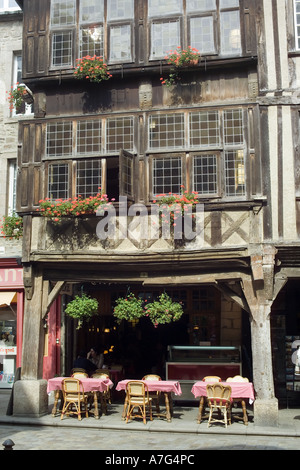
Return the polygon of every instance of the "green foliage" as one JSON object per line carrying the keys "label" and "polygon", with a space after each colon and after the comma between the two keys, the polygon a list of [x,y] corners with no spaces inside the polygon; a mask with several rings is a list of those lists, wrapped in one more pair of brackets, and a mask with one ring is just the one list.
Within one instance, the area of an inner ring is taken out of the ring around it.
{"label": "green foliage", "polygon": [[171,321],[176,321],[180,319],[183,313],[183,308],[180,302],[173,302],[171,298],[165,293],[162,293],[157,301],[152,302],[145,307],[146,314],[156,328],[160,324],[165,324],[173,322]]}
{"label": "green foliage", "polygon": [[165,293],[161,294],[158,300],[148,304],[147,306],[143,307],[143,300],[135,297],[134,294],[130,293],[126,297],[122,297],[116,300],[116,305],[113,313],[119,323],[123,320],[131,321],[140,319],[142,317],[148,317],[156,328],[159,324],[164,324],[179,320],[184,312],[181,304],[177,302],[173,302],[171,298]]}
{"label": "green foliage", "polygon": [[100,192],[95,196],[91,196],[83,199],[81,195],[72,199],[71,198],[63,200],[64,199],[58,199],[54,201],[48,198],[43,199],[39,201],[39,208],[36,210],[44,217],[50,218],[55,222],[60,222],[63,216],[70,216],[72,217],[87,214],[91,214],[95,213],[100,206],[106,207],[112,203],[108,201],[107,195]]}
{"label": "green foliage", "polygon": [[77,62],[74,73],[75,77],[79,79],[86,79],[92,82],[98,83],[104,80],[109,80],[112,76],[107,69],[107,65],[104,61],[102,57],[92,56],[94,57],[88,56],[84,57],[76,60]]}
{"label": "green foliage", "polygon": [[88,321],[92,316],[98,315],[98,302],[96,299],[89,296],[85,294],[80,295],[82,296],[75,296],[74,300],[70,301],[65,309],[65,313],[71,317],[79,320],[78,324],[78,328],[81,327],[84,320]]}
{"label": "green foliage", "polygon": [[4,238],[13,239],[20,239],[23,235],[23,219],[15,214],[11,215],[13,216],[5,216],[4,215],[2,224],[0,227],[2,230],[1,232],[4,237]]}
{"label": "green foliage", "polygon": [[26,87],[17,83],[17,85],[14,89],[14,86],[9,93],[7,98],[10,105],[10,110],[12,111],[14,107],[17,111],[19,107],[20,108],[23,103],[24,99],[24,94],[26,94]]}
{"label": "green foliage", "polygon": [[122,320],[126,320],[128,321],[132,320],[139,319],[144,316],[143,301],[137,298],[131,292],[125,297],[117,298],[113,313],[116,318],[118,323],[121,323]]}

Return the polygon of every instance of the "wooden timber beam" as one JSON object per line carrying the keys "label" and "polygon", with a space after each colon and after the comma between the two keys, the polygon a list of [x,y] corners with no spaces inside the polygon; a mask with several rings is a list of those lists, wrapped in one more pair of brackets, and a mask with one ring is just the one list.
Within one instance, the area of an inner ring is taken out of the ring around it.
{"label": "wooden timber beam", "polygon": [[52,304],[55,300],[64,286],[65,282],[66,281],[58,281],[51,291],[49,293],[49,281],[44,281],[43,284],[43,293],[42,314],[42,319],[44,319],[48,313]]}

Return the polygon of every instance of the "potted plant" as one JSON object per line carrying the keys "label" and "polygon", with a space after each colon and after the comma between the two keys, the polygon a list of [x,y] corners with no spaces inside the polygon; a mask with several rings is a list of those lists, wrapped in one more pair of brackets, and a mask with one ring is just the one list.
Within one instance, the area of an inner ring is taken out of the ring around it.
{"label": "potted plant", "polygon": [[174,302],[166,293],[162,293],[157,301],[152,302],[145,307],[145,313],[149,318],[156,328],[159,324],[167,324],[173,321],[178,321],[181,317],[183,313],[183,308],[180,302]]}
{"label": "potted plant", "polygon": [[164,57],[171,66],[171,72],[167,78],[161,78],[161,84],[169,87],[175,84],[180,78],[179,70],[185,67],[192,67],[197,65],[200,58],[200,54],[198,50],[189,46],[185,49],[182,49],[179,45],[176,50],[171,51]]}
{"label": "potted plant", "polygon": [[[161,218],[161,223],[169,223],[169,220],[172,226],[176,225],[176,219],[180,216],[184,216],[189,206],[193,208],[199,203],[198,194],[195,190],[190,193],[186,190],[184,190],[184,186],[182,185],[180,194],[174,194],[170,193],[157,195],[157,199],[152,201],[153,203],[159,205],[160,210],[159,210]],[[166,212],[169,212],[170,216],[169,218],[165,218]]]}
{"label": "potted plant", "polygon": [[112,76],[107,69],[107,65],[104,61],[103,57],[97,56],[86,56],[75,60],[77,62],[74,73],[74,76],[79,79],[86,79],[92,82],[100,83],[104,80],[109,80]]}
{"label": "potted plant", "polygon": [[12,91],[8,92],[8,96],[7,99],[10,105],[10,109],[11,111],[15,108],[16,112],[21,107],[24,101],[24,97],[27,93],[27,89],[26,89],[25,85],[20,85],[18,82],[15,87],[13,86],[12,85],[11,90]]}
{"label": "potted plant", "polygon": [[64,312],[71,317],[78,320],[78,324],[77,329],[80,329],[84,321],[88,321],[92,316],[98,315],[98,301],[94,298],[91,297],[83,293],[81,296],[77,295],[73,300],[69,302]]}
{"label": "potted plant", "polygon": [[13,216],[5,216],[3,217],[3,221],[1,227],[2,231],[1,232],[4,237],[4,238],[13,239],[20,239],[23,235],[23,219],[15,214],[11,215]]}
{"label": "potted plant", "polygon": [[143,307],[143,303],[142,299],[136,298],[133,293],[128,293],[125,297],[121,297],[116,300],[116,304],[113,311],[113,314],[117,320],[118,323],[121,323],[122,320],[126,320],[128,321],[141,319],[140,318],[146,314]]}
{"label": "potted plant", "polygon": [[84,198],[80,195],[74,198],[62,199],[58,199],[53,202],[50,198],[46,198],[39,201],[39,207],[37,210],[41,215],[41,216],[49,218],[58,224],[64,216],[74,217],[82,215],[94,214],[98,210],[99,206],[103,206],[103,208],[111,204],[108,199],[107,195],[99,191],[96,196],[91,196],[87,198]]}

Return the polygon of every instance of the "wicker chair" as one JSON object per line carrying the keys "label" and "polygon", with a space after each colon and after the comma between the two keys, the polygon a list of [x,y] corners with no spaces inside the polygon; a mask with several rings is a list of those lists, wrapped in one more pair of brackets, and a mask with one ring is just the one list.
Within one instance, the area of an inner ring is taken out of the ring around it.
{"label": "wicker chair", "polygon": [[71,377],[74,373],[86,373],[87,375],[87,371],[85,369],[81,368],[73,368],[71,371],[71,375],[70,373]]}
{"label": "wicker chair", "polygon": [[[146,424],[146,409],[148,408],[151,422],[152,420],[152,409],[151,404],[152,400],[149,396],[148,387],[144,382],[140,381],[130,381],[127,383],[126,390],[127,398],[128,402],[127,409],[126,423],[128,423],[128,420],[134,417],[139,417],[143,419],[143,423]],[[138,408],[138,411],[134,413],[134,408]]]}
{"label": "wicker chair", "polygon": [[71,376],[73,378],[87,378],[89,377],[87,372],[73,372]]}
{"label": "wicker chair", "polygon": [[221,378],[217,376],[205,376],[202,380],[202,381],[207,382],[213,383],[217,382],[221,382]]}
{"label": "wicker chair", "polygon": [[[149,396],[152,400],[153,403],[155,403],[156,409],[156,413],[159,414],[160,414],[160,409],[159,405],[161,393],[160,391],[155,391],[153,392],[149,392]],[[161,379],[162,378],[158,375],[154,374],[148,374],[144,376],[142,380],[151,380],[160,381]]]}
{"label": "wicker chair", "polygon": [[[106,391],[100,393],[100,398],[101,406],[103,414],[106,414],[107,410],[107,403],[111,404],[111,394],[109,386],[108,385]],[[91,377],[94,378],[105,379],[110,378],[108,373],[96,372],[93,373]]]}
{"label": "wicker chair", "polygon": [[[86,417],[88,417],[87,400],[87,396],[84,392],[83,386],[79,379],[75,378],[65,378],[62,382],[62,386],[63,398],[64,402],[61,414],[61,418],[62,420],[65,414],[75,414],[78,416],[78,420],[81,420],[81,407],[84,406],[85,412]],[[74,404],[76,411],[71,411]]]}
{"label": "wicker chair", "polygon": [[[231,387],[228,385],[223,385],[217,382],[212,384],[207,384],[206,388],[207,392],[207,400],[210,410],[208,422],[208,427],[214,422],[224,423],[227,428],[227,423],[231,424]],[[213,418],[213,414],[216,410],[218,413],[218,418]],[[222,420],[219,415],[220,411],[223,416]]]}
{"label": "wicker chair", "polygon": [[[242,417],[237,415],[234,416],[235,419],[243,420],[244,424],[248,426],[248,418],[245,399],[241,398],[233,398],[232,401],[234,403],[240,403],[242,407],[242,411],[243,413]],[[225,382],[249,382],[249,379],[245,377],[239,376],[241,375],[237,375],[233,377],[228,377]]]}

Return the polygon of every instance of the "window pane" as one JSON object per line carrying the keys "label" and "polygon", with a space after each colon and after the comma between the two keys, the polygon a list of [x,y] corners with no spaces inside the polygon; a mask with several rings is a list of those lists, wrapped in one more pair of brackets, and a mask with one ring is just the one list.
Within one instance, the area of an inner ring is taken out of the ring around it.
{"label": "window pane", "polygon": [[121,181],[122,191],[123,195],[132,196],[133,194],[133,159],[127,155],[123,154],[122,161],[122,183]]}
{"label": "window pane", "polygon": [[239,5],[239,0],[220,0],[220,7],[221,9],[226,8],[238,7]]}
{"label": "window pane", "polygon": [[87,55],[94,56],[94,55],[103,57],[104,51],[103,28],[102,26],[100,27],[95,27],[83,29],[80,30],[80,57],[84,57]]}
{"label": "window pane", "polygon": [[107,17],[108,21],[115,20],[129,19],[133,19],[134,17],[134,0],[109,0],[107,3],[107,10],[108,8]]}
{"label": "window pane", "polygon": [[111,152],[118,153],[122,149],[129,151],[134,151],[134,122],[132,117],[123,117],[125,118],[107,119],[106,138],[106,144],[107,152]]}
{"label": "window pane", "polygon": [[182,0],[163,0],[165,1],[157,0],[148,0],[148,16],[151,17],[156,17],[164,15],[175,14],[181,13],[183,9],[182,4]]}
{"label": "window pane", "polygon": [[182,148],[184,145],[184,115],[181,113],[176,113],[172,114],[162,115],[149,116],[149,143],[150,149],[171,148],[173,149],[178,148]]}
{"label": "window pane", "polygon": [[210,194],[211,195],[217,195],[217,155],[213,155],[208,154],[208,155],[195,156],[193,160],[194,179],[194,183],[193,190],[197,192],[200,195]]}
{"label": "window pane", "polygon": [[296,43],[296,48],[299,49],[300,49],[300,0],[295,0],[295,25]]}
{"label": "window pane", "polygon": [[79,161],[77,163],[76,186],[76,196],[80,195],[84,198],[94,196],[98,193],[101,186],[101,159],[94,160],[90,159],[91,160]]}
{"label": "window pane", "polygon": [[238,196],[245,195],[245,175],[244,154],[243,150],[237,150],[233,151],[225,151],[225,192],[226,196]]}
{"label": "window pane", "polygon": [[110,61],[132,61],[131,48],[131,25],[122,25],[120,26],[115,26],[111,27],[110,32]]}
{"label": "window pane", "polygon": [[104,18],[104,0],[81,0],[80,5],[80,23],[84,22],[93,23],[103,22]]}
{"label": "window pane", "polygon": [[101,151],[101,121],[97,120],[93,121],[79,121],[77,127],[77,153],[80,154],[95,154],[95,153],[99,154]]}
{"label": "window pane", "polygon": [[195,148],[196,147],[216,147],[220,145],[219,118],[218,111],[202,111],[200,112],[190,113],[190,146]]}
{"label": "window pane", "polygon": [[47,156],[65,156],[72,155],[72,122],[63,122],[59,123],[47,123]]}
{"label": "window pane", "polygon": [[68,198],[68,194],[69,168],[67,164],[49,164],[48,185],[48,197],[53,200],[58,199],[64,199]]}
{"label": "window pane", "polygon": [[202,11],[211,11],[216,9],[216,0],[189,0],[187,3],[187,12]]}
{"label": "window pane", "polygon": [[153,158],[153,195],[155,196],[172,193],[173,194],[179,194],[182,181],[182,164],[180,156],[175,158]]}
{"label": "window pane", "polygon": [[212,16],[205,17],[191,18],[190,23],[191,46],[197,48],[201,54],[215,53],[214,27],[214,22]]}
{"label": "window pane", "polygon": [[74,25],[76,16],[76,0],[51,0],[51,26],[61,26]]}
{"label": "window pane", "polygon": [[167,53],[171,50],[176,49],[180,44],[180,25],[179,20],[171,20],[169,21],[152,23],[151,32],[151,59],[155,59],[164,58]]}
{"label": "window pane", "polygon": [[52,40],[52,65],[57,67],[64,66],[72,65],[72,32],[71,31],[67,32],[55,33],[54,32]]}
{"label": "window pane", "polygon": [[225,145],[232,145],[243,144],[244,140],[243,135],[243,117],[241,109],[232,109],[224,111],[224,139]]}
{"label": "window pane", "polygon": [[240,22],[239,11],[229,11],[227,12],[222,12],[220,16],[221,42],[221,54],[237,54],[241,52],[240,26]]}

